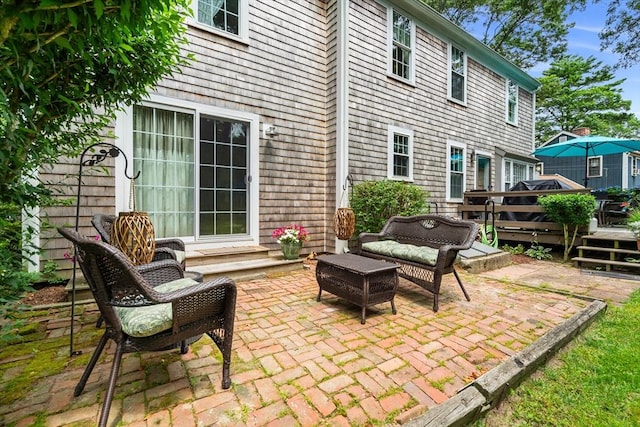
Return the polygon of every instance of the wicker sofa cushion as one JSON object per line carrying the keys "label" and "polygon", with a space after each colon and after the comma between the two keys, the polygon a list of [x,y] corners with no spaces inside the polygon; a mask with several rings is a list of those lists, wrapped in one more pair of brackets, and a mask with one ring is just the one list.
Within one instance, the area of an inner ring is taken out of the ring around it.
{"label": "wicker sofa cushion", "polygon": [[[116,313],[120,319],[123,331],[127,334],[134,337],[147,337],[171,328],[173,324],[171,303],[137,307],[115,307]],[[184,278],[162,284],[154,288],[158,292],[165,293],[184,288],[199,283],[189,278]]]}
{"label": "wicker sofa cushion", "polygon": [[401,243],[391,240],[385,240],[383,241],[369,242],[362,244],[362,249],[366,251],[403,260],[412,261],[432,266],[435,266],[438,254],[438,250],[427,246],[419,246]]}
{"label": "wicker sofa cushion", "polygon": [[186,255],[186,251],[174,250],[174,252],[176,256],[176,260],[178,263],[182,263],[185,259]]}

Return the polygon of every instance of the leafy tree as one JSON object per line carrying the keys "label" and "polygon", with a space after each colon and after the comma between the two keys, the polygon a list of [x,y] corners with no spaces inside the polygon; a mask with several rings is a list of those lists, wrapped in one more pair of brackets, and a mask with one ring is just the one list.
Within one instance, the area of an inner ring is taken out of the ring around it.
{"label": "leafy tree", "polygon": [[638,25],[640,21],[640,2],[637,0],[611,0],[608,5],[607,18],[604,29],[600,33],[601,42],[603,50],[611,48],[613,52],[619,54],[618,67],[628,68],[640,62],[640,29]]}
{"label": "leafy tree", "polygon": [[538,198],[538,203],[543,207],[545,214],[553,221],[563,226],[564,242],[564,254],[563,259],[566,261],[575,242],[579,227],[588,225],[593,217],[596,207],[595,197],[588,194],[558,194],[556,195],[548,195]]}
{"label": "leafy tree", "polygon": [[51,190],[38,180],[37,170],[43,165],[52,164],[62,155],[75,156],[85,147],[99,140],[121,106],[139,101],[162,77],[174,72],[183,61],[180,54],[185,39],[184,12],[189,10],[189,0],[100,0],[71,2],[63,0],[30,1],[4,0],[0,3],[0,152],[0,207],[0,240],[11,239],[10,244],[0,246],[0,255],[11,269],[0,269],[0,291],[6,288],[14,267],[21,264],[20,242],[16,242],[16,225],[23,209],[38,206],[47,206],[53,199]]}
{"label": "leafy tree", "polygon": [[558,132],[564,130],[568,131],[580,127],[588,127],[593,134],[623,137],[637,137],[640,133],[640,122],[630,110],[631,101],[623,100],[621,85],[625,79],[615,80],[611,67],[605,66],[592,56],[585,58],[574,55],[565,55],[554,61],[538,80],[543,84],[536,97],[536,112],[537,116],[536,129],[538,143],[544,142]]}
{"label": "leafy tree", "polygon": [[461,27],[478,36],[481,41],[523,69],[530,68],[538,63],[543,63],[566,51],[566,38],[569,28],[574,24],[566,24],[568,16],[575,10],[584,10],[587,0],[553,0],[545,1],[523,0],[421,0]]}

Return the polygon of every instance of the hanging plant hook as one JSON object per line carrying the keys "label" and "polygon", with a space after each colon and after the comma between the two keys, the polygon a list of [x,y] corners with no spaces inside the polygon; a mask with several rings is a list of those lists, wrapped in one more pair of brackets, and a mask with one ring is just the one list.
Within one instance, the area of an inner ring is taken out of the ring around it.
{"label": "hanging plant hook", "polygon": [[[99,142],[91,145],[84,149],[80,157],[78,177],[78,185],[76,199],[75,230],[78,231],[79,226],[80,204],[83,169],[84,166],[92,167],[102,162],[108,158],[115,158],[122,154],[125,162],[125,169],[124,173],[127,178],[133,181],[139,177],[141,171],[139,171],[133,176],[128,175],[128,160],[126,154],[118,147],[111,143],[105,142]],[[76,285],[77,249],[74,244],[74,253],[72,259],[73,264],[72,275],[72,290],[71,313],[70,338],[70,356],[79,355],[82,351],[74,351],[73,347],[75,296]],[[85,159],[89,151],[99,146],[108,147],[99,150],[91,154],[89,158]]]}

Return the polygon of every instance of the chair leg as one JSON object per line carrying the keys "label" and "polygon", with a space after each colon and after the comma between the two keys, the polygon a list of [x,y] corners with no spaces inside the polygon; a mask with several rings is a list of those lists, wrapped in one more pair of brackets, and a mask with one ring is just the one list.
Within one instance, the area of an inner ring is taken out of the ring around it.
{"label": "chair leg", "polygon": [[121,345],[118,345],[115,352],[110,374],[110,376],[107,391],[105,395],[99,423],[99,427],[106,427],[110,410],[110,408],[113,398],[118,374],[122,356],[123,352]]}
{"label": "chair leg", "polygon": [[454,267],[453,272],[455,277],[466,299],[469,301],[471,300],[457,272]]}
{"label": "chair leg", "polygon": [[106,331],[101,338],[79,382],[76,386],[74,390],[74,395],[75,397],[79,396],[82,392],[91,373],[100,355],[104,349],[109,338]]}

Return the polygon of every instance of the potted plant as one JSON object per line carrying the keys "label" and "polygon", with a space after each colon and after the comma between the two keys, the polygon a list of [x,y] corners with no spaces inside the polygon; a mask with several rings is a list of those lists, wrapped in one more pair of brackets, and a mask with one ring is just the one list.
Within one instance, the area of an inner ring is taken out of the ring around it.
{"label": "potted plant", "polygon": [[278,228],[273,231],[272,236],[280,245],[285,259],[290,260],[298,259],[300,252],[302,248],[303,242],[308,241],[310,237],[306,229],[298,224],[292,224],[287,226]]}
{"label": "potted plant", "polygon": [[640,252],[640,209],[633,209],[629,214],[626,221],[626,226],[634,235],[636,239],[637,243],[637,247]]}

